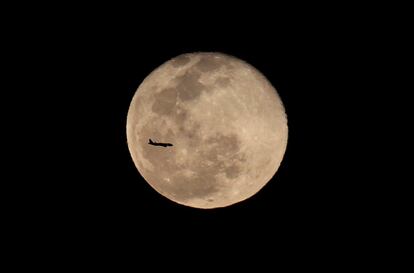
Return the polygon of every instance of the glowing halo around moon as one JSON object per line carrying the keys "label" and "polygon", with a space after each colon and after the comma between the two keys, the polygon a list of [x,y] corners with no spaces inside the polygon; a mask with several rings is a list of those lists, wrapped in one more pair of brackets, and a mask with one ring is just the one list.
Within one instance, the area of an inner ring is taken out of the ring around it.
{"label": "glowing halo around moon", "polygon": [[[228,206],[246,199],[257,193],[275,174],[280,165],[286,149],[288,136],[287,120],[284,107],[276,91],[264,76],[252,66],[241,60],[231,56],[219,53],[192,53],[181,55],[166,62],[149,74],[136,91],[129,108],[127,119],[127,141],[132,158],[139,172],[150,185],[160,194],[177,203],[196,208],[214,208]],[[150,137],[153,141],[173,143],[172,147],[161,147],[147,144]]]}

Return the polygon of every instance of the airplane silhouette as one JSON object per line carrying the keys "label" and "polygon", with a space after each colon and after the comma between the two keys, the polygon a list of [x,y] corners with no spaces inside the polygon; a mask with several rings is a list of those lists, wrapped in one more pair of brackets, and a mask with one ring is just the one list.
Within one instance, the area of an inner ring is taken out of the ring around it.
{"label": "airplane silhouette", "polygon": [[167,143],[161,143],[153,142],[150,138],[148,144],[155,146],[163,146],[161,147],[173,146],[173,144]]}

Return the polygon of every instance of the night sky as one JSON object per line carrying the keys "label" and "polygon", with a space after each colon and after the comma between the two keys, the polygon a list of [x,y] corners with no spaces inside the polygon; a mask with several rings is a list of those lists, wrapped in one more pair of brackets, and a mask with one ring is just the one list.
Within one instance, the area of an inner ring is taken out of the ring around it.
{"label": "night sky", "polygon": [[[289,16],[252,11],[247,13],[190,14],[178,18],[167,12],[156,13],[144,18],[145,10],[128,13],[107,12],[101,13],[92,9],[64,15],[57,13],[26,28],[27,41],[34,41],[32,46],[24,52],[24,42],[21,47],[31,64],[24,69],[37,72],[33,79],[39,86],[36,93],[30,91],[26,104],[30,105],[33,97],[42,101],[42,106],[32,105],[38,112],[32,119],[40,124],[35,126],[32,142],[39,144],[33,158],[41,167],[32,170],[41,177],[40,182],[28,185],[28,192],[37,192],[26,213],[32,217],[31,223],[46,226],[45,230],[66,241],[106,248],[110,245],[136,248],[154,246],[157,252],[174,252],[171,246],[180,245],[190,249],[215,246],[225,252],[225,246],[273,246],[283,243],[293,249],[296,245],[306,245],[309,251],[313,245],[324,244],[328,246],[352,239],[358,227],[357,221],[365,219],[366,215],[360,208],[362,191],[359,177],[354,174],[357,167],[356,160],[362,160],[351,142],[358,138],[359,125],[353,122],[364,95],[358,82],[363,75],[361,66],[356,64],[359,54],[366,49],[360,43],[365,34],[351,31],[345,17],[337,18],[335,14],[318,17],[294,12]],[[282,163],[273,179],[259,192],[247,200],[225,208],[209,210],[196,209],[177,204],[160,195],[145,182],[138,172],[129,154],[126,136],[126,120],[129,104],[139,85],[147,75],[164,62],[180,54],[199,51],[222,52],[244,60],[262,72],[277,90],[286,109],[289,131],[287,149]]]}
{"label": "night sky", "polygon": [[[342,196],[341,187],[344,174],[336,171],[336,163],[331,153],[341,152],[340,143],[335,143],[336,120],[331,121],[331,115],[340,102],[337,94],[342,87],[336,80],[335,71],[330,71],[331,63],[336,61],[336,56],[330,53],[332,41],[322,40],[308,29],[292,31],[274,29],[270,34],[247,29],[245,33],[234,37],[213,29],[206,33],[186,31],[185,27],[175,35],[172,31],[156,33],[128,32],[102,32],[81,52],[87,64],[79,63],[82,78],[81,86],[77,87],[73,98],[78,103],[74,109],[76,122],[80,122],[80,132],[72,132],[81,144],[76,150],[78,154],[77,170],[81,169],[74,185],[68,185],[82,201],[75,207],[87,221],[107,223],[117,230],[178,229],[182,237],[186,229],[197,230],[201,233],[233,233],[234,228],[259,237],[269,232],[275,235],[277,231],[302,234],[304,225],[307,232],[317,226],[335,225],[335,216],[342,205],[337,203]],[[257,194],[246,201],[227,208],[212,210],[199,210],[175,204],[154,191],[142,178],[133,164],[126,143],[126,118],[129,104],[138,86],[151,71],[165,61],[180,54],[194,51],[217,51],[235,56],[250,63],[265,75],[277,90],[285,106],[288,117],[289,135],[288,144],[284,159],[275,177]]]}

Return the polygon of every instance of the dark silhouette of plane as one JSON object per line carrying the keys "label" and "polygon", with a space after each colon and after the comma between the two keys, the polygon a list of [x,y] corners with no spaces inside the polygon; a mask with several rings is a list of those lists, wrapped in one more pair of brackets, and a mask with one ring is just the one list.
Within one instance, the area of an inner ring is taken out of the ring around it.
{"label": "dark silhouette of plane", "polygon": [[153,142],[150,138],[148,144],[156,146],[163,146],[161,147],[173,146],[173,144],[167,143],[161,143]]}

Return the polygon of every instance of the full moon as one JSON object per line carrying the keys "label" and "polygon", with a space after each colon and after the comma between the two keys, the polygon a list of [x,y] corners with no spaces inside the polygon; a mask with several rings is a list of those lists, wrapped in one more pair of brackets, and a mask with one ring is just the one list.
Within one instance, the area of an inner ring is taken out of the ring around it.
{"label": "full moon", "polygon": [[[257,193],[275,174],[281,163],[287,146],[288,130],[286,113],[282,102],[276,90],[260,72],[247,63],[235,57],[219,53],[191,53],[177,56],[161,65],[146,77],[137,90],[130,104],[127,119],[127,142],[134,163],[142,177],[160,194],[177,203],[188,206],[202,209],[225,207],[247,199]],[[149,145],[149,139],[157,143],[172,143],[168,147]]]}

